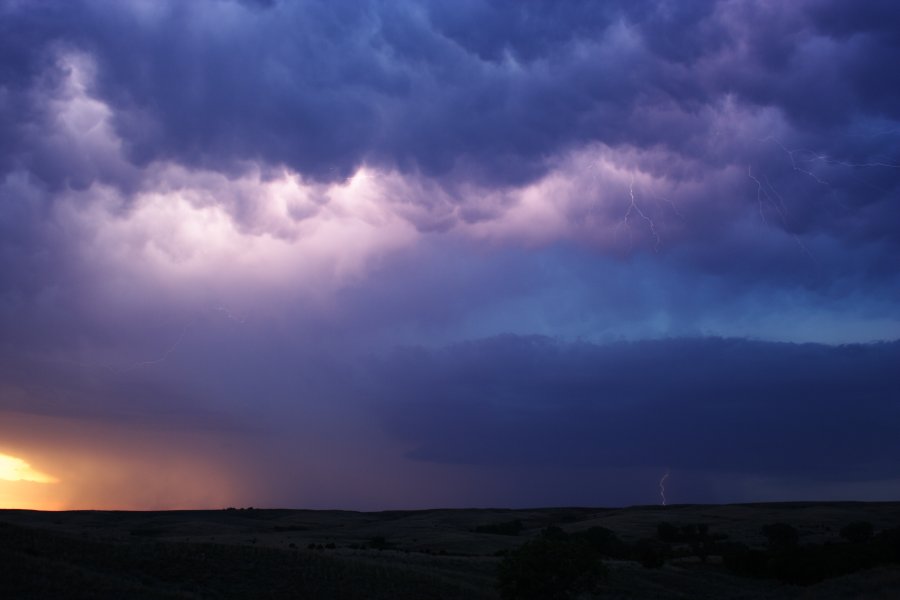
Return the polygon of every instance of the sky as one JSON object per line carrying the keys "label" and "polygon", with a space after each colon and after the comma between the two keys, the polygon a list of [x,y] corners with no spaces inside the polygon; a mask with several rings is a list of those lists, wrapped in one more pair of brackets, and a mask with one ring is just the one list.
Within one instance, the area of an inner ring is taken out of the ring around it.
{"label": "sky", "polygon": [[897,500],[900,492],[900,78],[900,6],[893,0],[630,0],[553,2],[541,0],[0,0],[0,507],[155,509],[241,506],[361,509],[496,506],[612,506],[661,503],[660,479],[669,503],[792,500]]}

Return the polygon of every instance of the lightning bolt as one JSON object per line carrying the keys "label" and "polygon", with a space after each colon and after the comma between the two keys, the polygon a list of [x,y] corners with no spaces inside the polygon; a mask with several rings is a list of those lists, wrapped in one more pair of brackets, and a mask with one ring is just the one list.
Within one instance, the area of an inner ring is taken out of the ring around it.
{"label": "lightning bolt", "polygon": [[[770,141],[777,145],[788,157],[793,170],[809,177],[819,184],[832,187],[828,181],[818,175],[809,168],[800,167],[811,164],[818,163],[829,166],[840,166],[848,168],[877,168],[900,169],[900,164],[886,161],[853,162],[835,159],[827,154],[804,148],[792,149],[787,148],[779,139],[773,136],[769,136],[760,140],[764,142]],[[882,192],[888,191],[861,178],[851,174],[851,177],[862,184]],[[884,132],[887,134],[892,132]]]}
{"label": "lightning bolt", "polygon": [[[787,207],[782,196],[778,192],[771,183],[766,175],[763,175],[763,180],[761,180],[753,174],[751,165],[748,165],[748,177],[757,184],[757,202],[761,219],[766,224],[768,224],[764,210],[764,199],[768,202],[778,215],[786,229],[790,227],[787,216]],[[801,250],[804,253],[814,262],[819,265],[818,261],[797,234],[791,233],[792,238]]]}
{"label": "lightning bolt", "polygon": [[[153,357],[140,360],[124,365],[118,365],[107,363],[85,363],[77,361],[67,361],[84,368],[100,368],[118,374],[125,374],[140,369],[154,366],[167,362],[183,343],[191,329],[195,327],[200,319],[199,314],[184,324],[179,333],[169,345],[165,347],[161,353]],[[246,319],[240,315],[233,312],[224,305],[217,305],[206,308],[204,312],[217,313],[230,320],[242,325],[246,324]]]}
{"label": "lightning bolt", "polygon": [[166,348],[161,354],[156,357],[135,362],[125,367],[120,367],[106,366],[111,370],[117,373],[127,373],[144,367],[148,367],[160,364],[168,360],[170,356],[174,353],[184,340],[189,329],[193,327],[196,323],[197,319],[195,318],[185,324],[178,336],[171,345]]}
{"label": "lightning bolt", "polygon": [[666,203],[677,217],[683,221],[685,220],[684,214],[680,211],[675,203],[670,199],[666,197],[655,194],[654,195],[658,202],[662,202]]}
{"label": "lightning bolt", "polygon": [[[825,153],[805,148],[790,148],[775,136],[770,135],[758,141],[773,144],[788,158],[791,169],[806,178],[810,179],[818,185],[828,187],[840,206],[848,212],[851,208],[842,202],[834,185],[815,167],[842,167],[846,169],[870,169],[874,168],[889,169],[900,169],[900,164],[877,157],[871,160],[857,162],[837,159]],[[788,210],[784,199],[765,174],[757,177],[748,164],[748,176],[757,186],[757,202],[761,218],[768,225],[764,207],[768,204],[780,218],[781,222],[788,228]],[[889,193],[885,189],[851,172],[846,175],[863,185],[884,193]],[[791,234],[794,240],[803,252],[818,264],[818,262],[802,241],[796,234]],[[888,131],[876,132],[876,136],[893,134],[900,130],[893,129]]]}
{"label": "lightning bolt", "polygon": [[[760,141],[772,141],[788,156],[793,170],[809,177],[821,185],[825,185],[830,187],[830,183],[820,177],[810,170],[799,167],[796,160],[796,155],[806,153],[811,154],[815,154],[810,151],[804,150],[790,150],[779,140],[772,135]],[[823,154],[815,157],[821,159],[825,158]]]}
{"label": "lightning bolt", "polygon": [[661,240],[654,221],[641,208],[636,199],[634,189],[635,177],[631,172],[629,184],[629,205],[622,219],[617,225],[615,229],[615,237],[618,238],[618,232],[621,227],[629,225],[629,219],[635,214],[647,223],[651,234],[655,240],[654,251],[658,253]]}
{"label": "lightning bolt", "polygon": [[210,308],[210,310],[220,313],[228,319],[242,325],[247,323],[246,318],[238,314],[233,312],[224,305],[217,305]]}
{"label": "lightning bolt", "polygon": [[752,174],[752,167],[748,163],[748,177],[757,184],[757,201],[759,209],[759,213],[762,220],[766,225],[768,222],[765,216],[763,204],[763,196],[766,195],[763,187],[761,181]]}
{"label": "lightning bolt", "polygon": [[667,506],[667,499],[665,493],[665,481],[670,477],[670,472],[668,468],[659,481],[658,488],[659,486],[659,493],[661,500],[661,506]]}

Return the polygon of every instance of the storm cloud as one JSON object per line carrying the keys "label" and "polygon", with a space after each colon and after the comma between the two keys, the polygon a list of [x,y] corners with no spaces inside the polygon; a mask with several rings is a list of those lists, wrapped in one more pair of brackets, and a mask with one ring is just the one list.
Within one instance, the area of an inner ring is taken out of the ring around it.
{"label": "storm cloud", "polygon": [[410,453],[417,459],[477,464],[669,467],[674,469],[788,475],[795,478],[890,479],[899,476],[894,458],[900,450],[893,430],[900,410],[894,401],[900,391],[899,343],[839,346],[764,342],[735,339],[679,339],[612,344],[562,343],[547,338],[510,336],[460,344],[433,351],[412,348],[397,352],[378,370],[383,387],[378,396],[391,430],[417,445]]}
{"label": "storm cloud", "polygon": [[[210,490],[144,502],[123,492],[129,507],[219,501],[359,507],[494,502],[647,501],[638,491],[660,468],[680,469],[698,500],[841,495],[841,489],[876,499],[897,490],[889,423],[896,422],[900,287],[900,81],[890,67],[900,61],[900,11],[890,2],[726,0],[607,2],[482,1],[289,1],[0,0],[0,450],[56,477],[67,492],[54,506],[85,506],[129,487],[161,445],[173,462],[181,452],[209,474]],[[109,465],[113,480],[87,468],[66,479],[53,469],[81,461]],[[533,477],[566,480],[553,496],[527,490]]]}

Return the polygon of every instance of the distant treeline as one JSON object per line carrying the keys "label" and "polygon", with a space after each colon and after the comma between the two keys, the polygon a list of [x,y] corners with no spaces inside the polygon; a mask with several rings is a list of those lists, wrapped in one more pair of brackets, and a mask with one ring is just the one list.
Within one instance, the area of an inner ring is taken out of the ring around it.
{"label": "distant treeline", "polygon": [[[760,532],[766,539],[766,548],[752,548],[746,544],[728,541],[728,535],[711,532],[708,525],[699,523],[677,526],[663,521],[658,524],[656,538],[646,538],[628,544],[609,529],[600,526],[569,534],[557,526],[546,527],[538,536],[512,551],[500,553],[505,556],[498,569],[498,585],[503,598],[520,600],[539,599],[564,600],[584,593],[601,591],[607,572],[602,559],[637,561],[646,568],[660,568],[669,560],[695,557],[706,563],[710,556],[719,556],[725,568],[739,576],[777,579],[790,584],[809,585],[831,578],[883,565],[900,563],[900,526],[876,532],[869,522],[850,523],[841,530],[842,541],[800,545],[798,529],[786,523],[774,523],[762,527]],[[508,523],[482,527],[478,531],[506,534],[516,528]]]}
{"label": "distant treeline", "polygon": [[833,541],[822,544],[799,544],[799,534],[793,526],[781,522],[764,527],[762,531],[768,542],[767,549],[753,549],[741,544],[730,544],[721,549],[724,565],[737,574],[754,577],[775,578],[787,583],[803,585],[813,584],[828,578],[840,576],[883,565],[900,563],[900,527],[886,529],[875,534],[873,526],[865,521],[847,524],[841,531],[842,542]]}

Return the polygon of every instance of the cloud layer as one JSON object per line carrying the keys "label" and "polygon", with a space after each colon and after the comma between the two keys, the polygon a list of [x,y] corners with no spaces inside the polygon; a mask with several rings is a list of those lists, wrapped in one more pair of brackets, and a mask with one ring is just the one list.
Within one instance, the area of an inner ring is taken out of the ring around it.
{"label": "cloud layer", "polygon": [[659,467],[809,478],[898,478],[894,457],[899,449],[891,428],[898,416],[892,401],[900,386],[895,367],[900,349],[897,343],[838,347],[717,339],[649,341],[604,345],[559,343],[547,338],[510,336],[456,345],[436,351],[410,349],[398,352],[382,366],[379,379],[386,388],[379,396],[392,431],[416,444],[412,454],[420,459],[479,464]]}

